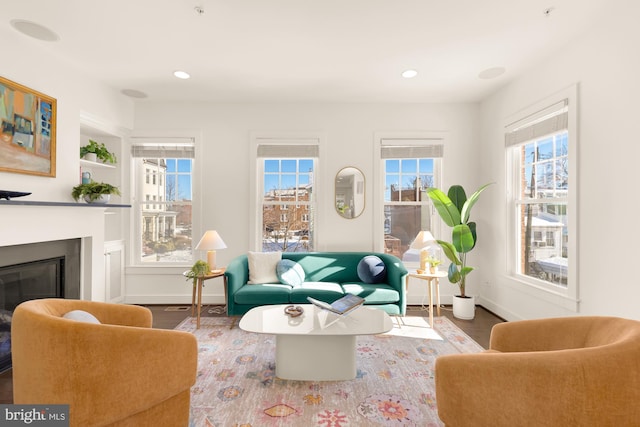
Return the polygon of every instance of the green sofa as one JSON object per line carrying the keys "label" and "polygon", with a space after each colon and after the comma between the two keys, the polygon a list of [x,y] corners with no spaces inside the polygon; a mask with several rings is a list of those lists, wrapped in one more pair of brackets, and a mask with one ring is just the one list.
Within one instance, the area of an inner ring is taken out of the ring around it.
{"label": "green sofa", "polygon": [[[404,315],[406,311],[406,298],[405,279],[407,270],[398,258],[389,254],[365,252],[315,252],[311,253],[283,252],[282,258],[297,262],[303,268],[305,275],[305,282],[300,286],[295,287],[284,284],[247,284],[249,277],[249,262],[246,254],[236,257],[228,264],[225,274],[227,281],[227,307],[229,315],[242,315],[252,308],[263,305],[280,304],[308,304],[307,296],[330,303],[348,293],[354,294],[365,298],[365,305],[382,309],[391,315]],[[375,255],[385,263],[386,277],[384,283],[363,283],[359,278],[357,270],[359,262],[367,255]]]}

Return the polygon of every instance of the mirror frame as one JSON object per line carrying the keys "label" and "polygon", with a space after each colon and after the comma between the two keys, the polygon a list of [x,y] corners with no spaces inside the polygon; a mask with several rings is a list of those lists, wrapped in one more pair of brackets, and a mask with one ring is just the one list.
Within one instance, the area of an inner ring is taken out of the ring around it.
{"label": "mirror frame", "polygon": [[[366,179],[364,174],[358,167],[348,166],[339,170],[336,174],[334,181],[334,207],[338,215],[346,219],[354,219],[360,216],[364,212],[366,205]],[[347,185],[340,185],[340,182],[346,179],[351,180]],[[350,185],[350,191],[342,191],[342,188],[349,188]]]}

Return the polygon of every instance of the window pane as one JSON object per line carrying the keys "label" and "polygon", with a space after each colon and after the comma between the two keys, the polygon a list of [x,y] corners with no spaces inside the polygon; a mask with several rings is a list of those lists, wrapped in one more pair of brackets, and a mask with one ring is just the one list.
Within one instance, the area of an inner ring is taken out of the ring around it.
{"label": "window pane", "polygon": [[385,169],[387,173],[398,173],[400,172],[399,165],[399,160],[386,160],[385,163]]}
{"label": "window pane", "polygon": [[411,173],[416,174],[417,172],[417,159],[402,159],[401,161],[401,165],[402,173]]}
{"label": "window pane", "polygon": [[281,206],[263,205],[262,222],[263,226],[262,235],[262,252],[269,252],[277,251],[288,252],[309,252],[313,247],[311,240],[312,232],[309,212],[305,206],[290,205],[285,211]]}
{"label": "window pane", "polygon": [[299,171],[302,172],[312,172],[313,170],[313,160],[309,159],[301,159],[299,162]]}
{"label": "window pane", "polygon": [[[139,261],[146,264],[158,262],[188,264],[192,263],[193,258],[192,251],[192,175],[193,163],[192,159],[140,159],[136,160],[137,179],[142,179],[145,184],[137,188],[141,188],[142,194],[137,194],[137,199],[146,203],[139,203],[139,225],[141,254]],[[147,180],[150,175],[151,179]]]}
{"label": "window pane", "polygon": [[264,168],[265,172],[279,172],[279,160],[265,160],[264,164]]}
{"label": "window pane", "polygon": [[407,253],[409,246],[417,235],[422,230],[430,230],[431,218],[429,205],[425,204],[420,206],[387,205],[384,212],[385,216],[385,252],[390,253],[408,262],[419,261],[419,252],[413,249]]}
{"label": "window pane", "polygon": [[287,159],[289,160],[281,160],[282,173],[283,172],[296,172],[297,170],[297,161],[295,160],[291,160]]}
{"label": "window pane", "polygon": [[541,203],[537,204],[521,205],[520,210],[523,219],[520,236],[521,260],[518,273],[544,280],[560,286],[567,286],[567,280],[568,252],[567,254],[568,233],[566,209],[566,205]]}
{"label": "window pane", "polygon": [[395,175],[386,174],[385,191],[385,201],[399,201],[399,183],[400,175]]}
{"label": "window pane", "polygon": [[263,181],[264,195],[262,199],[262,251],[308,251],[313,249],[312,234],[313,215],[309,205],[313,203],[312,194],[314,159],[278,159],[264,160],[264,173],[262,177]]}
{"label": "window pane", "polygon": [[191,169],[192,163],[191,159],[178,159],[178,172],[191,172]]}
{"label": "window pane", "polygon": [[[516,268],[517,273],[536,278],[561,286],[567,286],[568,244],[567,210],[566,199],[568,192],[568,182],[567,131],[559,134],[526,144],[523,148],[515,148],[524,156],[519,158],[520,182],[525,188],[516,201],[518,219],[516,223],[520,225],[518,240],[519,250],[518,262]],[[534,203],[524,204],[524,200],[533,200]]]}

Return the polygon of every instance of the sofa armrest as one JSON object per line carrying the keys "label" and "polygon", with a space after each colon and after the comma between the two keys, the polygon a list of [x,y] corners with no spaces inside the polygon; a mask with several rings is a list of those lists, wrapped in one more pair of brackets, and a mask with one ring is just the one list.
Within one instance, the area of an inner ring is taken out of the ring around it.
{"label": "sofa armrest", "polygon": [[408,272],[400,259],[390,254],[377,253],[375,255],[381,258],[385,264],[387,271],[387,284],[396,290],[397,290],[400,297],[398,304],[400,308],[400,314],[405,316],[406,310],[406,289],[405,282]]}
{"label": "sofa armrest", "polygon": [[243,254],[231,260],[225,271],[225,276],[227,279],[227,305],[229,313],[234,313],[234,309],[235,305],[234,300],[234,294],[243,286],[248,282],[249,278],[248,258],[246,254]]}

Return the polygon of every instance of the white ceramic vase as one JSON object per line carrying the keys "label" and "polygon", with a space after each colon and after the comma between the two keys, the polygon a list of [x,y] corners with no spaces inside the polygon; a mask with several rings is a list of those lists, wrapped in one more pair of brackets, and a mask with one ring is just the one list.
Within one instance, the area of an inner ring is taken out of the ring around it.
{"label": "white ceramic vase", "polygon": [[475,299],[472,295],[471,297],[468,296],[464,298],[454,295],[453,298],[453,311],[454,317],[465,320],[470,320],[474,319],[475,315]]}
{"label": "white ceramic vase", "polygon": [[110,194],[101,194],[100,197],[94,200],[90,200],[89,196],[85,196],[84,199],[87,203],[98,204],[105,204],[109,202],[110,198]]}

